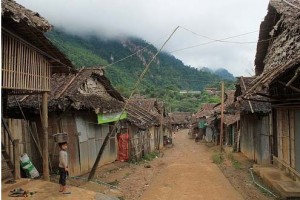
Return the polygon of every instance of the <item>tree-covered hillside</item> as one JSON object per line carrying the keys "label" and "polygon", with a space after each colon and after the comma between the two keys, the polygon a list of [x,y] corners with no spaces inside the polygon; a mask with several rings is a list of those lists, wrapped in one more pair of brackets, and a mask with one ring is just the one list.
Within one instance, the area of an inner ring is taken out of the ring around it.
{"label": "tree-covered hillside", "polygon": [[[124,96],[128,96],[138,78],[146,65],[150,61],[157,51],[154,46],[138,38],[130,38],[119,40],[106,40],[102,39],[98,36],[78,36],[66,33],[59,30],[53,30],[47,34],[47,37],[60,49],[68,56],[75,66],[79,68],[83,66],[88,67],[103,66],[107,66],[105,71],[112,83]],[[138,94],[150,97],[155,97],[163,100],[167,103],[167,107],[173,111],[196,111],[201,103],[207,101],[219,101],[219,97],[211,97],[207,94],[180,94],[179,90],[191,90],[202,91],[208,85],[218,86],[221,80],[218,76],[209,72],[199,70],[183,64],[180,60],[169,54],[161,52],[151,65],[142,82],[138,89]],[[138,51],[141,50],[140,52],[120,62],[118,61]],[[118,62],[115,64],[111,63]]]}

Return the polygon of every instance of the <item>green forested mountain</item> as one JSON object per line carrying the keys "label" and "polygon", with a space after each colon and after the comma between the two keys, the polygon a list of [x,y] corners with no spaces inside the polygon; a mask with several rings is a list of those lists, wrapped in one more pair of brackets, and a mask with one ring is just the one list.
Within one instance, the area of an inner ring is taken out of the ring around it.
{"label": "green forested mountain", "polygon": [[[154,46],[138,38],[129,38],[117,40],[106,40],[94,35],[86,36],[76,36],[56,29],[48,33],[47,37],[60,49],[68,56],[75,66],[79,68],[83,66],[88,67],[103,66],[107,66],[105,71],[112,83],[124,96],[128,96],[138,78],[146,65],[152,58],[157,51]],[[155,97],[164,100],[167,104],[167,108],[173,111],[196,111],[202,102],[212,102],[219,101],[219,97],[212,97],[207,94],[180,94],[179,90],[193,90],[202,91],[207,85],[212,86],[219,86],[220,81],[220,77],[207,71],[202,71],[183,64],[180,60],[169,54],[162,52],[157,57],[151,65],[138,89],[138,93],[147,97]],[[142,49],[144,50],[120,62],[116,62]],[[232,88],[232,82],[227,82]],[[115,62],[117,63],[110,65]]]}

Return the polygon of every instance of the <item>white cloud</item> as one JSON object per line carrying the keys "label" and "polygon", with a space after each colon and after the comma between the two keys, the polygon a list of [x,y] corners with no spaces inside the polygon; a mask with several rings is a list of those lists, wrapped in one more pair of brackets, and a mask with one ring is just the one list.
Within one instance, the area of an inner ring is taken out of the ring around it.
{"label": "white cloud", "polygon": [[[171,32],[178,26],[182,26],[191,30],[197,33],[218,39],[259,29],[260,24],[267,12],[267,8],[268,0],[212,0],[208,1],[200,0],[132,0],[53,0],[49,1],[33,0],[17,0],[17,2],[26,7],[39,13],[55,26],[62,27],[68,31],[76,33],[86,33],[95,32],[107,37],[116,37],[130,35],[140,37],[150,42],[154,42],[160,39],[156,46],[159,47]],[[174,53],[173,54],[185,63],[194,67],[201,66],[214,67],[224,67],[231,71],[234,75],[248,75],[247,71],[250,68],[249,63],[253,63],[256,49],[256,44],[245,44],[241,45],[215,42],[211,44]],[[210,40],[202,38],[180,28],[175,34],[166,47],[165,51],[170,51],[199,44]],[[232,41],[257,41],[258,36],[258,32],[241,37],[232,39]]]}

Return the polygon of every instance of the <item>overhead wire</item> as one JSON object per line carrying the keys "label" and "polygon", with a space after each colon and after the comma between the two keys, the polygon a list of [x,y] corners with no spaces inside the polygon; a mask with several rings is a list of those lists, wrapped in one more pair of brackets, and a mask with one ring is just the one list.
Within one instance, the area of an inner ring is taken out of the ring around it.
{"label": "overhead wire", "polygon": [[189,49],[194,48],[201,46],[203,46],[209,44],[218,42],[225,43],[242,44],[250,44],[263,42],[271,40],[275,38],[276,37],[272,37],[268,39],[255,41],[256,42],[252,41],[243,42],[237,41],[226,41],[226,40],[234,38],[239,37],[250,34],[257,32],[258,32],[258,30],[245,33],[228,37],[220,39],[216,39],[200,34],[197,33],[191,30],[181,26],[181,28],[189,32],[193,33],[193,34],[201,37],[204,38],[211,40],[211,41],[206,42],[195,45],[190,46],[179,49],[169,51],[168,53],[172,53]]}
{"label": "overhead wire", "polygon": [[166,35],[163,36],[153,42],[148,44],[148,45],[143,48],[138,50],[131,54],[114,62],[113,62],[110,64],[104,66],[101,68],[105,68],[104,69],[108,67],[116,64],[124,60],[126,60],[126,59],[131,57],[141,52],[151,46],[152,46],[152,44],[166,37]]}
{"label": "overhead wire", "polygon": [[[215,39],[195,32],[182,26],[178,26],[178,28],[180,28],[192,33],[198,36],[211,40],[211,41],[183,48],[167,52],[170,53],[171,53],[188,49],[213,43],[218,42],[230,43],[237,44],[247,44],[261,42],[268,41],[272,39],[274,38],[272,38],[264,40],[256,41],[257,42],[252,41],[248,42],[228,41],[226,41],[226,40],[234,38],[239,37],[246,35],[252,34],[256,32],[258,32],[258,30],[248,32],[220,39]],[[133,53],[110,64],[103,66],[103,68],[107,68],[108,67],[116,64],[131,57],[148,48],[152,44],[148,44],[147,46],[143,48],[138,50]],[[165,37],[165,35],[157,40],[158,41]]]}
{"label": "overhead wire", "polygon": [[143,79],[151,64],[157,56],[162,50],[167,43],[175,33],[178,30],[179,26],[177,26],[173,31],[168,38],[157,52],[152,58],[150,61],[145,67],[139,78],[136,82],[128,99],[125,103],[125,104],[118,118],[118,119],[114,125],[112,130],[111,132],[107,134],[100,149],[94,164],[90,173],[88,177],[88,180],[91,180],[93,177],[96,169],[98,165],[104,149],[107,143],[110,136],[115,132],[117,127],[117,123],[120,121],[121,117],[125,111],[128,105],[129,101],[132,97],[142,80]]}
{"label": "overhead wire", "polygon": [[232,36],[227,38],[221,39],[215,39],[208,36],[203,35],[195,32],[189,29],[182,26],[179,27],[182,28],[182,29],[187,31],[197,36],[199,36],[203,38],[204,38],[217,42],[235,43],[243,43],[243,42],[227,41],[226,40],[234,38],[239,37],[246,35],[252,34],[258,32],[258,30],[253,31],[238,35]]}

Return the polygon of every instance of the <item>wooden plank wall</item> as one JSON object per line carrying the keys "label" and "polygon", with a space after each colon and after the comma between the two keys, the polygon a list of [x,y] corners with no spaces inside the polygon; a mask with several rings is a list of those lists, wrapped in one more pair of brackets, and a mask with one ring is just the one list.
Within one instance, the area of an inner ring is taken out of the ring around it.
{"label": "wooden plank wall", "polygon": [[50,63],[46,60],[44,56],[28,45],[8,34],[3,31],[2,38],[2,88],[7,89],[13,89],[35,91],[50,91]]}
{"label": "wooden plank wall", "polygon": [[295,118],[295,110],[293,109],[285,109],[279,108],[276,110],[277,114],[276,124],[277,126],[277,135],[278,147],[277,145],[278,153],[278,158],[293,168],[296,168],[296,164],[295,139],[295,124],[297,120]]}
{"label": "wooden plank wall", "polygon": [[246,115],[241,115],[240,124],[240,130],[241,134],[240,147],[241,152],[247,156],[250,159],[260,164],[269,164],[270,162],[271,149],[270,144],[270,136],[271,138],[270,132],[269,115],[262,115],[258,117],[258,115],[250,114]]}

